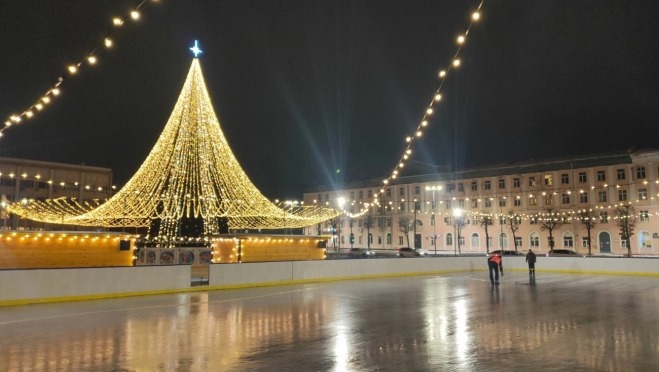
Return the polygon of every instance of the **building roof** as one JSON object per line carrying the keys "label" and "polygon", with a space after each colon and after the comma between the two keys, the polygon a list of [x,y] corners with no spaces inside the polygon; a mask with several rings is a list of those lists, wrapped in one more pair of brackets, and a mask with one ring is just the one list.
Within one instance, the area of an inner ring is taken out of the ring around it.
{"label": "building roof", "polygon": [[0,157],[0,163],[15,165],[37,167],[54,168],[81,171],[111,173],[113,169],[109,168],[72,164],[51,162],[35,160],[14,158]]}

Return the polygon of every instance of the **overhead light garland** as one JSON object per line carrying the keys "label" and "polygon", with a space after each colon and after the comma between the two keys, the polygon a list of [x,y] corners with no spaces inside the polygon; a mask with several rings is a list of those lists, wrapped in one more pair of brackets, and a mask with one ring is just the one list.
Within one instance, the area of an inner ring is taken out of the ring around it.
{"label": "overhead light garland", "polygon": [[[481,17],[480,11],[485,0],[481,0],[476,10],[471,14],[470,21],[464,33],[458,36],[456,40],[457,45],[457,49],[447,68],[439,71],[438,75],[441,80],[438,87],[424,112],[423,116],[414,134],[407,136],[405,140],[406,146],[404,151],[396,165],[389,176],[381,182],[382,186],[378,192],[379,195],[384,193],[384,188],[392,179],[396,179],[401,169],[405,167],[405,162],[411,157],[412,153],[411,147],[415,139],[422,137],[423,133],[428,127],[430,118],[435,112],[435,107],[442,99],[441,90],[446,79],[451,70],[457,68],[461,65],[461,60],[459,59],[460,53],[470,31],[475,22],[479,21]],[[370,209],[366,208],[355,214],[351,214],[351,218],[355,218],[367,213]],[[375,204],[380,205],[376,197]]]}
{"label": "overhead light garland", "polygon": [[[143,227],[150,226],[152,220],[161,220],[159,235],[168,240],[180,235],[179,222],[182,218],[204,218],[204,235],[219,234],[219,218],[226,218],[230,229],[270,229],[306,227],[334,217],[339,213],[336,209],[291,204],[280,207],[270,201],[252,184],[235,157],[221,129],[205,85],[199,60],[195,57],[180,95],[166,126],[146,159],[134,176],[113,196],[103,203],[97,201],[81,204],[74,199],[63,198],[41,201],[33,200],[12,204],[7,208],[10,212],[37,221],[55,224],[94,226],[126,226]],[[190,49],[197,55],[202,51],[196,46]]]}
{"label": "overhead light garland", "polygon": [[[61,92],[61,86],[66,80],[79,72],[81,68],[94,65],[99,61],[97,56],[99,49],[106,48],[111,48],[113,45],[113,38],[120,29],[125,21],[119,17],[112,18],[113,29],[103,39],[102,44],[87,53],[85,58],[66,67],[66,72],[58,78],[56,83],[37,99],[31,106],[19,113],[15,113],[10,115],[5,119],[4,124],[0,129],[0,137],[2,137],[5,131],[13,125],[18,124],[24,119],[31,119],[39,112],[45,109]],[[143,0],[131,10],[128,16],[136,22],[140,17],[140,11],[148,0]],[[149,0],[152,2],[159,2],[159,0]]]}

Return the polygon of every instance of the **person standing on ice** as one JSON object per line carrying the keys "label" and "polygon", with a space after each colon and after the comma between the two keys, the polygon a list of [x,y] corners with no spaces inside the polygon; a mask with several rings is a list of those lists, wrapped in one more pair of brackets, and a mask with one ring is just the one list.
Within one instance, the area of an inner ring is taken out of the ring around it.
{"label": "person standing on ice", "polygon": [[494,285],[494,284],[499,285],[499,271],[501,272],[501,276],[503,276],[502,258],[499,254],[495,254],[488,258],[489,275],[490,275],[491,284]]}
{"label": "person standing on ice", "polygon": [[535,275],[535,268],[536,256],[533,251],[530,248],[529,251],[526,256],[526,261],[528,264],[529,270],[529,274],[531,275]]}

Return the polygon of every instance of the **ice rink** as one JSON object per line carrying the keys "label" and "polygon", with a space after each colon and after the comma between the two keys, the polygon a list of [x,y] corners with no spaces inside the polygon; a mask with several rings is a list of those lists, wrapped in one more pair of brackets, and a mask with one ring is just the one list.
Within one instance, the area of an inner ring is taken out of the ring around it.
{"label": "ice rink", "polygon": [[491,287],[484,271],[473,274],[373,279],[207,292],[8,307],[0,308],[0,371],[535,371],[659,371],[659,278],[619,276],[563,275],[538,273],[534,284],[524,273],[507,273],[500,287]]}

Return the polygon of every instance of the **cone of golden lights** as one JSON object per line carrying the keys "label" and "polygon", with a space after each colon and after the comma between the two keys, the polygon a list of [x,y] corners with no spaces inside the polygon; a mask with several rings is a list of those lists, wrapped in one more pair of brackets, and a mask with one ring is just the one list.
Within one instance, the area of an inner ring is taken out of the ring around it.
{"label": "cone of golden lights", "polygon": [[218,233],[218,218],[226,218],[230,229],[263,229],[296,228],[313,225],[336,216],[339,212],[333,209],[314,206],[301,206],[290,209],[285,206],[281,208],[269,201],[252,183],[234,156],[221,129],[205,85],[199,61],[194,58],[184,86],[168,122],[155,145],[141,167],[120,191],[104,202],[80,203],[74,199],[61,198],[42,201],[31,200],[27,203],[15,202],[9,208],[10,212],[37,221],[54,224],[117,227],[149,227],[152,220],[161,219],[159,235],[172,236],[182,218],[204,218],[204,235]]}

